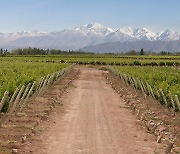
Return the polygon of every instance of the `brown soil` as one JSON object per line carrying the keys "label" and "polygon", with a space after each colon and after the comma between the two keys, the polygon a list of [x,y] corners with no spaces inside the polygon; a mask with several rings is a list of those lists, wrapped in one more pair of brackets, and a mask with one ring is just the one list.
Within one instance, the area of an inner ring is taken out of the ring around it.
{"label": "brown soil", "polygon": [[[50,113],[51,113],[53,108],[60,107],[62,106],[60,98],[70,84],[76,77],[78,73],[77,69],[67,73],[61,77],[59,81],[53,85],[49,87],[48,86],[47,92],[46,92],[40,96],[36,97],[37,98],[31,97],[31,98],[28,103],[27,106],[23,112],[24,113],[18,113],[13,115],[7,119],[6,120],[0,128],[0,154],[8,154],[12,153],[12,150],[17,151],[20,153],[20,149],[24,146],[29,142],[31,142],[32,138],[37,134],[42,132],[43,128],[39,126],[44,122],[49,121],[48,117]],[[25,141],[21,139],[26,138]]]}
{"label": "brown soil", "polygon": [[[146,96],[146,98],[143,96],[141,91],[133,88],[133,87],[123,81],[117,76],[113,73],[103,73],[103,75],[111,85],[114,90],[120,95],[126,103],[126,106],[134,112],[138,119],[140,119],[136,122],[141,125],[145,128],[147,133],[154,134],[157,139],[158,140],[160,136],[163,138],[159,141],[164,147],[164,152],[168,153],[168,151],[172,153],[180,153],[180,112],[175,112],[174,113],[173,108],[167,108],[165,104],[163,105],[162,105],[157,101],[151,97],[150,96]],[[102,67],[101,68],[102,70],[106,70],[106,68]]]}
{"label": "brown soil", "polygon": [[51,114],[49,122],[45,123],[41,128],[47,128],[38,136],[34,137],[33,141],[26,143],[23,147],[22,153],[50,154],[71,153],[99,153],[106,154],[112,153],[129,154],[154,153],[162,150],[162,146],[157,143],[153,135],[147,134],[141,126],[137,124],[137,119],[127,107],[124,100],[111,88],[111,86],[103,76],[102,71],[91,68],[81,68],[79,76],[68,89],[66,94],[64,94],[62,99],[63,103],[63,108],[56,108],[52,114]]}

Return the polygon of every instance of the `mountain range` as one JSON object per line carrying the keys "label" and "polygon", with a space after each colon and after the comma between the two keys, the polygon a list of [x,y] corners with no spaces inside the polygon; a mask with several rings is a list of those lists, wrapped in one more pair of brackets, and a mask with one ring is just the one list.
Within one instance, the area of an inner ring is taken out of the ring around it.
{"label": "mountain range", "polygon": [[[109,28],[97,23],[93,23],[70,29],[66,29],[61,31],[48,32],[32,31],[25,31],[13,33],[0,33],[0,47],[11,49],[16,48],[32,47],[45,48],[54,48],[64,50],[76,50],[81,49],[87,51],[104,52],[108,50],[103,50],[108,46],[112,46],[107,49],[112,51],[110,52],[126,51],[130,49],[137,49],[148,46],[147,49],[154,51],[154,50],[179,51],[180,45],[180,32],[176,32],[169,30],[167,30],[157,33],[151,31],[146,28],[137,28],[125,27],[118,29]],[[168,45],[171,44],[171,46]],[[160,47],[157,46],[160,45]]]}
{"label": "mountain range", "polygon": [[124,42],[122,43],[118,41],[119,42],[111,42],[95,45],[90,45],[83,48],[80,50],[87,52],[104,53],[117,53],[130,51],[135,50],[135,51],[139,51],[143,48],[145,51],[156,52],[166,51],[171,52],[179,52],[180,50],[180,40],[172,41],[158,41],[138,40],[140,41]]}

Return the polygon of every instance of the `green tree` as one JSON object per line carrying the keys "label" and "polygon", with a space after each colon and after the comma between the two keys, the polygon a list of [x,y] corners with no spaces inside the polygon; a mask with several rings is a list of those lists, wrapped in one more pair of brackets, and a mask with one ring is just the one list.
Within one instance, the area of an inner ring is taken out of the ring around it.
{"label": "green tree", "polygon": [[142,48],[140,52],[140,55],[144,55],[144,49]]}
{"label": "green tree", "polygon": [[3,48],[1,48],[0,51],[0,55],[4,54],[3,53]]}
{"label": "green tree", "polygon": [[129,55],[137,55],[137,52],[134,50],[132,50],[126,53]]}

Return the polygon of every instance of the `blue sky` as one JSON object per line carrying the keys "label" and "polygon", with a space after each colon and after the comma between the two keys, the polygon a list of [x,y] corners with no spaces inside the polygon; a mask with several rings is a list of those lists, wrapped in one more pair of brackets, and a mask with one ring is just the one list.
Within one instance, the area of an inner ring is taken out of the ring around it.
{"label": "blue sky", "polygon": [[95,22],[100,23],[106,26],[114,28],[127,27],[125,26],[136,27],[145,27],[150,29],[156,32],[161,31],[166,29],[170,29],[176,31],[180,31],[180,0],[0,0],[0,32],[13,32],[25,30],[55,31],[78,26],[89,23]]}

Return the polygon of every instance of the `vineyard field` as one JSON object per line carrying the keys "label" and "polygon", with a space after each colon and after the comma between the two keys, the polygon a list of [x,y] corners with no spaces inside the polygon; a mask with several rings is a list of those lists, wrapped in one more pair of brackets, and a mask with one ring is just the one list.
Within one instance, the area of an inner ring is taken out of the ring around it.
{"label": "vineyard field", "polygon": [[[72,147],[77,143],[77,138],[82,138],[82,131],[86,136],[89,132],[95,135],[90,135],[88,140],[82,140],[82,143],[94,140],[101,136],[100,141],[109,141],[101,147],[95,147],[95,149],[104,149],[110,145],[113,149],[115,144],[119,147],[124,147],[119,144],[122,139],[126,139],[121,143],[128,145],[124,150],[128,149],[130,143],[138,143],[132,151],[122,152],[125,153],[133,153],[136,148],[149,143],[154,151],[154,137],[150,140],[149,135],[145,131],[141,142],[137,141],[137,136],[141,137],[143,132],[137,124],[137,119],[149,133],[155,134],[158,144],[160,133],[157,137],[156,131],[163,133],[163,140],[168,143],[168,139],[173,135],[179,126],[180,102],[180,56],[130,56],[104,55],[69,54],[65,55],[48,55],[16,56],[10,56],[0,57],[0,148],[0,153],[12,153],[12,140],[15,146],[20,145],[17,150],[23,153],[27,153],[32,150],[23,145],[29,146],[29,140],[32,146],[30,148],[35,149],[40,146],[49,145],[48,150],[55,146],[50,143],[58,143],[57,147],[57,152],[68,149],[69,143],[73,142]],[[175,138],[173,150],[179,151],[180,140]],[[41,148],[34,153],[46,153],[45,148]],[[46,143],[47,136],[51,136],[53,140]],[[108,130],[113,130],[114,135],[109,131],[104,131],[104,127]],[[128,139],[122,135],[130,133]],[[42,143],[36,143],[37,139],[43,141]],[[46,129],[50,124],[53,129]],[[42,138],[35,135],[41,133]],[[61,137],[69,133],[69,137]],[[158,148],[163,152],[167,149]],[[142,151],[142,153],[149,153],[149,148],[146,152]],[[44,129],[47,131],[38,132]],[[112,144],[112,140],[117,142]],[[60,140],[57,142],[57,136]],[[166,147],[160,144],[156,145]],[[100,153],[106,152],[104,150]]]}
{"label": "vineyard field", "polygon": [[19,88],[23,85],[27,85],[28,83],[32,83],[42,77],[60,70],[70,65],[71,64],[66,64],[60,63],[62,64],[54,63],[50,63],[40,62],[36,63],[32,62],[13,61],[0,61],[0,98],[1,100],[4,93],[6,90],[9,91],[9,92],[11,96],[17,87]]}
{"label": "vineyard field", "polygon": [[15,90],[15,89],[27,84],[32,83],[42,77],[60,70],[72,64],[79,64],[84,65],[82,64],[103,65],[105,66],[110,65],[115,69],[121,72],[127,73],[131,76],[138,78],[144,82],[148,82],[152,87],[152,88],[157,87],[158,89],[162,89],[168,101],[170,101],[168,96],[169,92],[180,97],[180,68],[179,70],[180,62],[180,56],[131,56],[109,55],[105,55],[97,54],[99,55],[91,54],[65,54],[61,55],[42,55],[22,56],[24,55],[18,56],[10,56],[0,57],[0,99],[2,99],[5,91],[9,91],[11,97]]}
{"label": "vineyard field", "polygon": [[[153,91],[159,90],[162,89],[163,93],[164,93],[166,98],[169,103],[170,105],[171,103],[171,101],[169,95],[170,92],[173,96],[176,95],[180,98],[180,71],[178,68],[172,67],[161,67],[153,66],[155,67],[149,66],[142,67],[136,66],[125,66],[121,67],[115,66],[113,68],[119,72],[120,74],[123,73],[124,73],[132,77],[134,77],[140,79],[144,84],[145,86],[147,82],[150,86],[151,86]],[[160,101],[162,101],[161,99]]]}
{"label": "vineyard field", "polygon": [[101,55],[75,55],[71,54],[73,55],[63,55],[51,56],[53,55],[47,56],[20,56],[4,57],[0,57],[0,61],[14,61],[33,62],[45,62],[64,63],[68,63],[87,64],[92,64],[111,65],[122,65],[122,66],[126,65],[130,65],[130,66],[134,65],[141,66],[139,65],[150,66],[180,66],[180,56],[129,56]]}

